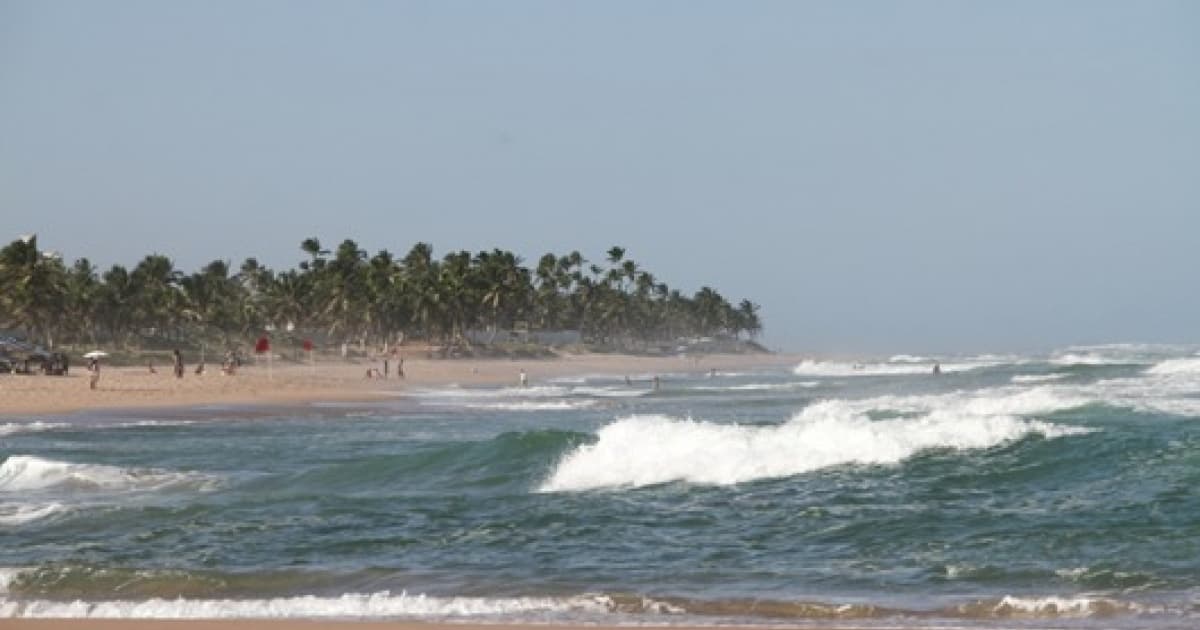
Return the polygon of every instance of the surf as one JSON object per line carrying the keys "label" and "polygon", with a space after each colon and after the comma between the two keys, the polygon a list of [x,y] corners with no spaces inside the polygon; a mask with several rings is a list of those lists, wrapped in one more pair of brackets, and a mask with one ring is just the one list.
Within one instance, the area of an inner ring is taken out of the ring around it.
{"label": "surf", "polygon": [[724,486],[759,480],[793,476],[835,466],[852,465],[894,465],[927,449],[986,449],[1036,434],[1051,439],[1089,432],[1087,428],[1058,425],[1004,414],[1012,406],[976,404],[971,414],[931,413],[918,417],[874,421],[868,417],[866,404],[827,400],[810,406],[778,426],[743,426],[656,415],[623,417],[599,429],[594,443],[581,445],[563,457],[538,489],[543,493],[646,486],[674,482]]}

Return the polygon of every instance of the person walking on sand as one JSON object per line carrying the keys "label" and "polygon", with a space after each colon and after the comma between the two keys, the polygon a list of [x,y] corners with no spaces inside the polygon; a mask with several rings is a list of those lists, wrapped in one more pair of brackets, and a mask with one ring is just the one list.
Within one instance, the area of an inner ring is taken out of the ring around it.
{"label": "person walking on sand", "polygon": [[173,350],[174,373],[177,378],[182,379],[184,375],[184,365],[180,351],[177,348]]}
{"label": "person walking on sand", "polygon": [[527,374],[524,369],[521,369],[519,373],[519,383],[520,387],[524,388],[528,387],[528,378]]}
{"label": "person walking on sand", "polygon": [[397,378],[402,380],[405,379],[405,374],[403,366],[404,364],[404,357],[400,356],[397,361],[396,370],[397,374]]}

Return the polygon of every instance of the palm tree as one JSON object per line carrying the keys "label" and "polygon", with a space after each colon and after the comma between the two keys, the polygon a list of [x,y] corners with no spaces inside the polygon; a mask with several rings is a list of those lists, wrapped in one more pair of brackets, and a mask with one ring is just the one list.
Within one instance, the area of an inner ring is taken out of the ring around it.
{"label": "palm tree", "polygon": [[66,292],[66,272],[60,256],[51,252],[43,252],[38,249],[37,236],[32,236],[17,240],[0,250],[0,313],[8,324],[27,330],[43,341],[48,348],[53,348],[56,331],[63,320]]}
{"label": "palm tree", "polygon": [[760,306],[747,299],[743,299],[739,304],[737,311],[739,318],[740,326],[740,330],[745,330],[751,339],[755,339],[762,329],[762,325],[758,313]]}
{"label": "palm tree", "polygon": [[182,273],[176,270],[171,260],[164,255],[152,254],[143,258],[130,274],[130,282],[134,290],[132,303],[134,323],[142,329],[143,334],[177,340],[180,335],[178,326],[184,319],[185,297],[181,289]]}
{"label": "palm tree", "polygon": [[100,291],[102,287],[95,268],[88,259],[83,258],[76,261],[67,276],[65,287],[65,320],[73,342],[77,343],[86,337],[92,345],[97,345],[97,328]]}
{"label": "palm tree", "polygon": [[104,337],[125,348],[137,332],[152,338],[179,340],[218,334],[229,344],[254,338],[268,325],[324,334],[360,344],[391,340],[399,331],[442,344],[444,348],[467,343],[467,330],[486,328],[494,332],[526,320],[532,327],[578,329],[588,341],[635,348],[681,336],[758,335],[762,329],[758,305],[744,299],[735,308],[712,287],[702,287],[691,298],[663,283],[626,256],[626,249],[615,245],[606,252],[607,267],[589,263],[577,250],[561,257],[547,252],[531,271],[512,251],[494,249],[477,252],[457,251],[435,260],[432,245],[417,242],[400,261],[385,249],[370,257],[352,240],[344,240],[332,254],[315,238],[304,239],[299,248],[306,255],[297,268],[275,273],[248,257],[235,275],[226,261],[213,261],[190,275],[179,272],[168,257],[156,253],[144,257],[131,272],[117,264],[97,278],[97,270],[84,258],[68,270],[59,256],[39,251],[36,237],[27,237],[0,249],[0,326],[18,327],[51,345],[56,339],[96,341]]}

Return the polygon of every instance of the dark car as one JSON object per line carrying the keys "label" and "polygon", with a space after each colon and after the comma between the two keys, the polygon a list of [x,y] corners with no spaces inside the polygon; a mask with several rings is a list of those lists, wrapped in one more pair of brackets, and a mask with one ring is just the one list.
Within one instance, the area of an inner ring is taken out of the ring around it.
{"label": "dark car", "polygon": [[69,361],[66,354],[56,352],[42,358],[41,366],[42,374],[64,376],[68,374],[69,366]]}

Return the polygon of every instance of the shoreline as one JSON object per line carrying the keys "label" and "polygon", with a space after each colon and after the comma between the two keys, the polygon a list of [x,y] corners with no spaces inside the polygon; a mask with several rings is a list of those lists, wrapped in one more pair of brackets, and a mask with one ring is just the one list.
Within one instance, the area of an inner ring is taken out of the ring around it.
{"label": "shoreline", "polygon": [[209,405],[258,406],[295,406],[319,402],[368,403],[404,397],[407,391],[425,387],[518,385],[520,372],[525,371],[532,387],[551,379],[588,376],[647,378],[651,375],[758,369],[796,364],[801,358],[786,354],[716,354],[699,357],[649,357],[620,354],[566,354],[544,359],[447,359],[405,358],[405,379],[396,378],[394,361],[389,366],[389,378],[366,378],[367,369],[382,369],[384,360],[351,362],[340,360],[322,360],[308,366],[292,363],[268,367],[249,364],[230,377],[213,368],[198,376],[188,369],[182,379],[175,378],[166,365],[155,374],[143,367],[103,367],[97,390],[89,390],[88,373],[80,367],[67,376],[0,374],[0,420],[63,416],[99,410],[178,410]]}
{"label": "shoreline", "polygon": [[[803,628],[823,630],[865,630],[871,626],[825,622],[800,624],[738,625],[683,625],[665,624],[609,625],[553,623],[524,623],[502,622],[494,624],[475,622],[439,622],[412,620],[394,621],[371,620],[266,619],[77,619],[0,619],[0,626],[14,630],[164,630],[245,630],[254,629],[277,630],[514,630],[526,628],[536,628],[540,630],[628,630],[632,628],[668,628],[672,630],[759,630],[763,628]],[[1022,626],[1027,630],[1036,630],[1037,626]],[[922,627],[914,624],[903,628],[914,629]]]}

